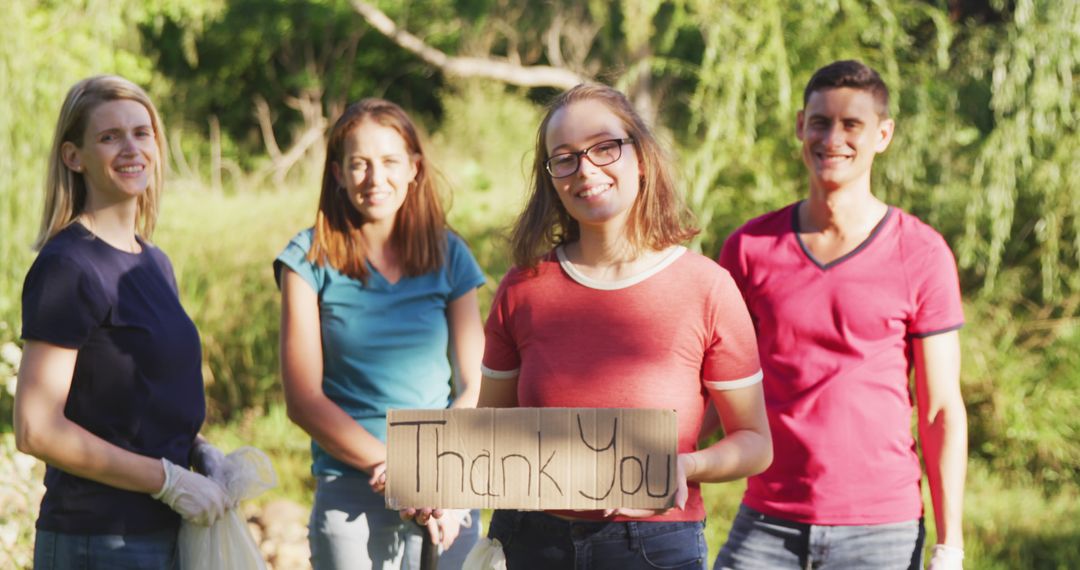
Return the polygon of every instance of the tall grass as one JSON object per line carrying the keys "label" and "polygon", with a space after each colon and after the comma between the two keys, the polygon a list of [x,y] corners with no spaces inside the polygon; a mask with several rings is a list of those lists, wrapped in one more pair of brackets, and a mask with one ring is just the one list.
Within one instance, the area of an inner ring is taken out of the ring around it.
{"label": "tall grass", "polygon": [[225,194],[201,191],[179,192],[166,196],[156,236],[158,245],[171,257],[180,287],[182,302],[198,327],[202,338],[204,355],[204,377],[211,420],[226,418],[250,408],[262,410],[281,399],[277,360],[278,340],[279,299],[272,271],[272,261],[294,234],[313,223],[317,199],[317,182],[307,182],[286,191]]}
{"label": "tall grass", "polygon": [[442,122],[432,136],[432,158],[449,183],[448,217],[452,226],[464,236],[487,277],[489,286],[481,289],[479,296],[482,311],[486,316],[496,284],[509,268],[507,229],[523,206],[530,174],[536,127],[540,119],[540,109],[521,93],[507,92],[500,86],[486,82],[456,82],[443,93],[444,114]]}
{"label": "tall grass", "polygon": [[[965,549],[964,567],[968,570],[1065,570],[1080,567],[1080,495],[1075,487],[1047,495],[1038,487],[1010,484],[982,460],[970,464],[966,490],[964,525]],[[706,535],[711,559],[715,558],[726,538],[745,488],[744,482],[707,485],[702,488],[708,516]],[[927,546],[936,543],[932,510],[926,509]],[[924,504],[930,505],[929,493],[924,484]]]}

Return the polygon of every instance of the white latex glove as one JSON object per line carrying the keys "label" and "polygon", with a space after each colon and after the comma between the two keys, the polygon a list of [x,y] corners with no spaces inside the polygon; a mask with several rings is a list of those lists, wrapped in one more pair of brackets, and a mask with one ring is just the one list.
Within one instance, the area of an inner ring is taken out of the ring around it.
{"label": "white latex glove", "polygon": [[223,487],[209,478],[174,464],[165,458],[161,459],[165,475],[165,482],[161,490],[151,495],[155,499],[160,500],[182,516],[186,520],[199,525],[210,526],[224,514],[230,502]]}
{"label": "white latex glove", "polygon": [[962,570],[964,555],[963,549],[941,544],[937,544],[931,548],[931,557],[928,570]]}
{"label": "white latex glove", "polygon": [[192,467],[200,473],[215,480],[220,482],[221,470],[225,463],[225,457],[224,453],[204,439],[200,437],[195,440],[192,448],[190,457]]}

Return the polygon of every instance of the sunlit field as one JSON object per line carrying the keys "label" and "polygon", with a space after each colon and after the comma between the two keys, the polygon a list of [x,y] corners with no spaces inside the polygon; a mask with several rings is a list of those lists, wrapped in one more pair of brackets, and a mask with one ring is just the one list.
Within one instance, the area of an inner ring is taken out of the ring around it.
{"label": "sunlit field", "polygon": [[[943,235],[956,255],[964,301],[962,387],[968,411],[970,464],[965,501],[965,569],[1080,569],[1080,167],[1080,4],[1074,0],[965,1],[613,0],[609,2],[469,0],[233,0],[52,2],[8,0],[0,52],[0,339],[0,570],[29,568],[44,465],[15,451],[11,415],[20,350],[21,290],[40,216],[46,157],[63,94],[80,78],[102,73],[120,73],[146,89],[160,109],[168,133],[169,175],[154,241],[172,258],[183,304],[201,331],[208,412],[204,434],[226,450],[253,444],[271,456],[281,483],[244,509],[254,518],[268,505],[285,503],[294,515],[310,509],[313,487],[308,438],[286,416],[278,370],[279,299],[271,263],[291,237],[314,221],[326,129],[347,102],[376,95],[398,101],[419,123],[443,187],[450,224],[464,237],[488,278],[479,295],[483,317],[510,262],[506,234],[524,200],[543,103],[561,89],[451,72],[410,53],[374,27],[355,8],[361,3],[379,7],[396,24],[450,57],[487,58],[527,72],[549,65],[624,89],[655,124],[701,232],[688,246],[714,257],[728,233],[747,219],[804,197],[806,180],[794,127],[804,85],[813,70],[834,59],[858,58],[880,70],[892,93],[889,111],[898,124],[892,144],[874,163],[873,193],[925,220]],[[726,536],[745,482],[705,486],[710,556],[714,557]],[[934,540],[932,513],[926,496],[928,543]]]}

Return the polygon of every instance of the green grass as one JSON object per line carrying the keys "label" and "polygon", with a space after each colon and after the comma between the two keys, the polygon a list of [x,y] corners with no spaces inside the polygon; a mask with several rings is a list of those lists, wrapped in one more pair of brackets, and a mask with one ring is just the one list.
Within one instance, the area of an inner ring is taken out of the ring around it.
{"label": "green grass", "polygon": [[[1008,484],[981,461],[972,461],[969,466],[965,498],[964,534],[966,543],[964,567],[968,570],[1065,569],[1080,568],[1080,497],[1075,488],[1067,488],[1047,497],[1037,486]],[[706,485],[703,490],[708,515],[707,538],[711,559],[715,557],[726,538],[746,484],[737,482],[717,485]],[[924,486],[924,505],[928,506],[926,511],[927,545],[935,544],[933,516],[929,495]]]}
{"label": "green grass", "polygon": [[199,191],[174,191],[167,196],[154,241],[171,257],[178,280],[182,302],[199,329],[203,341],[204,373],[211,421],[229,418],[249,408],[265,409],[271,403],[280,400],[277,355],[280,303],[272,271],[272,261],[294,234],[313,223],[318,193],[316,184],[308,184],[295,190],[276,192],[245,192],[232,195]]}
{"label": "green grass", "polygon": [[1045,494],[1043,489],[1034,485],[1010,484],[994,471],[974,461],[968,474],[965,507],[966,568],[976,568],[1000,570],[1024,568],[1065,570],[1080,568],[1080,491],[1074,486],[1065,486],[1052,495]]}

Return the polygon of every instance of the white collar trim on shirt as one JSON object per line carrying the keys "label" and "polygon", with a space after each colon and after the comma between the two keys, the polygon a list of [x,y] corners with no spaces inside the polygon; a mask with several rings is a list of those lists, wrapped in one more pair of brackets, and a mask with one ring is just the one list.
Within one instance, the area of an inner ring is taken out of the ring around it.
{"label": "white collar trim on shirt", "polygon": [[616,281],[604,281],[591,278],[580,272],[566,256],[564,248],[561,244],[555,250],[561,267],[571,279],[584,286],[599,290],[615,290],[627,288],[642,282],[663,270],[673,263],[688,250],[683,246],[674,246],[656,264],[636,275]]}

